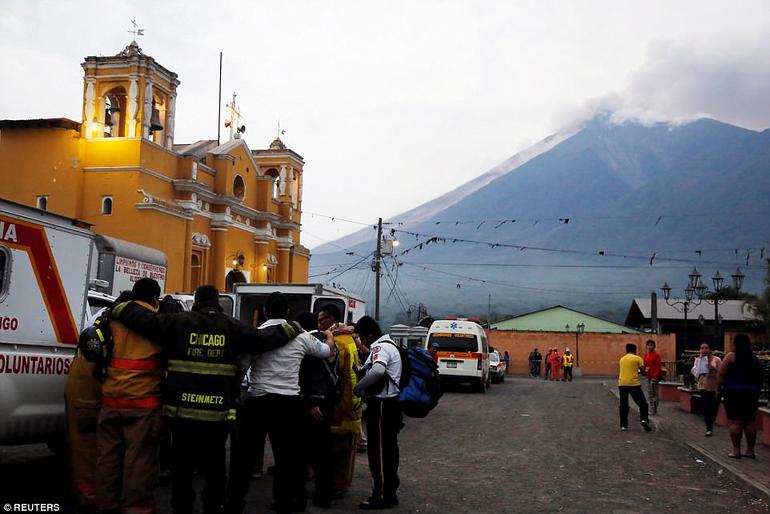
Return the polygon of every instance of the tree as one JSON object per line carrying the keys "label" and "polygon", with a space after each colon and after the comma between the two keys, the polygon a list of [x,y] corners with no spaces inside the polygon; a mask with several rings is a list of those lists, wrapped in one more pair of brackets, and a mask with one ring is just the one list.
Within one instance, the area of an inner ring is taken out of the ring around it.
{"label": "tree", "polygon": [[764,280],[766,287],[764,291],[759,295],[747,300],[748,306],[752,312],[763,324],[768,335],[770,335],[770,259],[766,259],[767,270],[766,275]]}

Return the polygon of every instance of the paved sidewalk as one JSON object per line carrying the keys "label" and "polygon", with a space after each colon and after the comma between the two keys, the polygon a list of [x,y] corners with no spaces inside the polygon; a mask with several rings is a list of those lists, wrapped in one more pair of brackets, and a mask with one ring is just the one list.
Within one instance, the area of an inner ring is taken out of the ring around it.
{"label": "paved sidewalk", "polygon": [[[705,437],[705,425],[702,416],[688,413],[680,410],[678,402],[660,402],[657,416],[651,416],[651,421],[657,430],[694,451],[704,460],[741,482],[758,496],[770,502],[770,448],[758,441],[755,448],[757,459],[732,459],[726,455],[732,451],[732,446],[727,428],[715,425],[712,437]],[[617,389],[609,379],[605,384],[617,398]],[[744,438],[741,450],[746,451]],[[633,409],[638,412],[634,403],[630,402]]]}

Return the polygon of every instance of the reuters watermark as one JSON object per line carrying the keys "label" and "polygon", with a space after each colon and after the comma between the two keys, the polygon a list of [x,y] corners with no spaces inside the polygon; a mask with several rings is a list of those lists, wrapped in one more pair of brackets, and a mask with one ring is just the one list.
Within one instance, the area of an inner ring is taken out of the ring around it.
{"label": "reuters watermark", "polygon": [[59,512],[61,509],[60,504],[56,503],[5,503],[3,507],[3,512]]}

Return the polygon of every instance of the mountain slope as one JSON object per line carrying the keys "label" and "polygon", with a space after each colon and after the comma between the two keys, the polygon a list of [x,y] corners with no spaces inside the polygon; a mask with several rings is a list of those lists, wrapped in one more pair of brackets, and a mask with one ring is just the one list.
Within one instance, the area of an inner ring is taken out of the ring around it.
{"label": "mountain slope", "polygon": [[[401,304],[423,302],[435,313],[465,311],[485,313],[489,293],[494,297],[495,310],[507,313],[563,302],[587,310],[619,314],[635,295],[648,294],[666,280],[675,287],[684,285],[688,270],[696,264],[707,277],[718,268],[727,276],[740,264],[747,274],[746,288],[760,287],[760,249],[770,234],[770,131],[755,132],[704,118],[684,125],[659,124],[647,126],[636,123],[613,124],[604,116],[587,123],[581,130],[442,209],[411,221],[398,229],[423,235],[416,236],[401,232],[400,267],[389,259],[389,272],[399,285],[391,295],[391,275],[385,275],[385,297],[391,312],[404,308]],[[346,268],[328,265],[350,262],[351,257],[333,253],[312,257],[312,274],[336,270],[317,279],[330,278],[358,292],[369,293],[371,270],[352,270],[338,277],[334,275]],[[371,252],[373,242],[370,229],[366,241],[352,247],[361,255]],[[526,249],[455,242],[451,240],[468,239],[522,247]],[[446,239],[425,245],[430,235]],[[532,247],[560,250],[543,252]]]}
{"label": "mountain slope", "polygon": [[[393,217],[398,220],[409,220],[409,224],[412,225],[429,220],[449,206],[459,201],[490,183],[501,176],[506,174],[541,154],[546,152],[574,134],[574,131],[563,131],[549,136],[535,144],[517,153],[483,174],[422,205]],[[333,253],[338,251],[340,247],[349,248],[371,240],[371,231],[368,227],[347,236],[340,238],[331,244],[322,245],[312,251],[316,254]]]}

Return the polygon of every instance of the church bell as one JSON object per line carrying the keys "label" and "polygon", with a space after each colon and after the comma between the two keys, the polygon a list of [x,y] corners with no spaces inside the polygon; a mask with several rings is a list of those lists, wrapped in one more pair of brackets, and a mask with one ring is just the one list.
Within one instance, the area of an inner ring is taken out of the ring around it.
{"label": "church bell", "polygon": [[154,101],[153,103],[152,114],[150,124],[150,132],[160,131],[164,129],[161,123],[159,110],[155,106]]}

